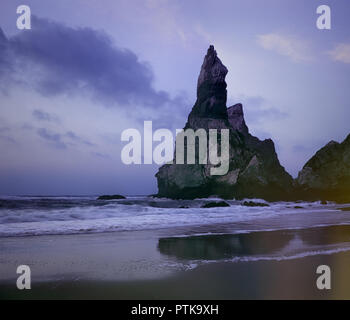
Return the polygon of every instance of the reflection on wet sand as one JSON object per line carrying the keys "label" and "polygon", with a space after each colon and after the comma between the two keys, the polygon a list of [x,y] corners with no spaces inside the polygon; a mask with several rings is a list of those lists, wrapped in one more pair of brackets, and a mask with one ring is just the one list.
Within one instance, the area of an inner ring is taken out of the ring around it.
{"label": "reflection on wet sand", "polygon": [[300,236],[305,243],[311,245],[324,245],[341,243],[350,242],[350,225],[334,225],[336,226],[331,226],[315,228],[302,230],[299,231]]}
{"label": "reflection on wet sand", "polygon": [[213,260],[229,258],[236,256],[266,254],[273,253],[281,249],[289,243],[294,236],[292,232],[271,231],[273,232],[258,232],[243,234],[217,235],[194,236],[178,238],[163,238],[159,239],[158,246],[160,253],[170,256],[174,256],[180,259],[196,260],[200,259],[207,260]]}
{"label": "reflection on wet sand", "polygon": [[268,255],[289,254],[288,250],[294,252],[298,249],[302,249],[306,251],[312,246],[324,246],[350,242],[350,226],[329,226],[307,229],[291,230],[268,231],[237,234],[209,235],[182,237],[174,237],[160,238],[158,242],[158,249],[161,254],[187,260],[217,260],[243,256]]}

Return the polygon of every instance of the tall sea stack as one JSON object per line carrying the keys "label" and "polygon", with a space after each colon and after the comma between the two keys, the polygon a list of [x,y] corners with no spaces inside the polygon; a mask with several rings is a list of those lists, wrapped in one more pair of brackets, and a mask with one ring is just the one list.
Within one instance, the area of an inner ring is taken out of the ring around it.
{"label": "tall sea stack", "polygon": [[224,198],[262,198],[268,200],[275,200],[288,199],[292,190],[293,180],[280,164],[275,149],[273,141],[269,139],[262,141],[250,134],[244,119],[243,106],[239,104],[226,108],[227,94],[225,78],[228,71],[217,56],[214,46],[210,46],[203,62],[197,84],[197,99],[189,115],[184,129],[191,129],[196,130],[202,128],[206,130],[213,129],[229,129],[230,144],[229,149],[229,170],[226,175],[220,176],[209,175],[211,164],[167,164],[162,166],[156,175],[158,184],[158,196],[179,199],[190,199],[215,195]]}

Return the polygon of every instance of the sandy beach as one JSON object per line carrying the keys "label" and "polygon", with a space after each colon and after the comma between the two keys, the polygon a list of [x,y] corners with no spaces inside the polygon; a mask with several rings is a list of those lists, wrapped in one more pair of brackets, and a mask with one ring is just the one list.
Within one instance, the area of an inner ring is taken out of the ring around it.
{"label": "sandy beach", "polygon": [[[1,254],[0,260],[1,266],[0,299],[350,299],[350,276],[348,270],[350,263],[350,252],[347,244],[350,240],[350,226],[344,226],[331,226],[307,229],[254,232],[245,234],[206,235],[185,237],[169,236],[168,232],[163,230],[153,231],[118,232],[75,235],[16,237],[3,238],[0,244]],[[20,291],[16,287],[16,267],[20,264],[28,264],[32,269],[32,289]],[[318,290],[316,284],[316,267],[326,264],[332,271],[331,290]]]}

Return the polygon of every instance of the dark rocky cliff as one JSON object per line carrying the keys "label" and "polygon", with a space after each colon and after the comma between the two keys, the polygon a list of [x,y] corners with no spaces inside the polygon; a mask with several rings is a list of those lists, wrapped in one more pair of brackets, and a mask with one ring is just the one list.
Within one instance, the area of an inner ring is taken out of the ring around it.
{"label": "dark rocky cliff", "polygon": [[322,148],[307,162],[299,173],[297,180],[300,197],[309,200],[332,200],[340,202],[350,202],[350,133],[342,143],[332,141]]}
{"label": "dark rocky cliff", "polygon": [[214,46],[210,46],[204,60],[198,80],[197,89],[197,99],[189,115],[185,128],[196,130],[202,128],[206,130],[211,129],[229,129],[229,137],[230,141],[229,152],[230,157],[229,170],[225,176],[210,176],[210,165],[196,164],[167,164],[162,166],[156,175],[158,184],[158,196],[163,197],[188,199],[215,195],[225,198],[263,198],[267,200],[273,200],[288,199],[292,190],[293,180],[280,164],[275,149],[273,141],[269,139],[262,141],[250,134],[244,119],[243,108],[241,104],[237,104],[228,108],[226,107],[227,95],[225,78],[228,71],[217,56]]}

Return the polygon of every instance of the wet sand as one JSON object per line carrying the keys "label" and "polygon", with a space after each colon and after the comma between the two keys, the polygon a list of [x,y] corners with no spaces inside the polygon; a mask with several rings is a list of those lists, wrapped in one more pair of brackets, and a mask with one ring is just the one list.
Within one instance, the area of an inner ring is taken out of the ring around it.
{"label": "wet sand", "polygon": [[[350,251],[337,252],[335,247],[344,249],[350,242],[350,226],[330,226],[301,230],[287,230],[230,235],[211,235],[191,237],[167,237],[164,231],[133,232],[58,236],[45,236],[14,238],[2,238],[0,244],[0,299],[350,299]],[[30,265],[32,272],[32,290],[21,290],[16,289],[16,267],[20,264]],[[316,271],[318,265],[328,265],[331,269],[331,290],[318,290],[316,284],[317,276]],[[312,255],[303,257],[304,247],[314,250]],[[191,266],[194,260],[199,266],[186,271],[184,266]],[[247,258],[247,261],[234,260],[239,257]],[[285,253],[289,253],[289,258],[284,261]],[[266,261],[260,257],[267,257]]]}
{"label": "wet sand", "polygon": [[[22,291],[15,289],[13,285],[1,285],[0,299],[154,299],[158,300],[167,299],[350,299],[350,253],[339,253],[325,256],[316,256],[299,259],[283,261],[270,261],[227,263],[223,263],[201,266],[194,270],[183,272],[162,279],[112,282],[108,281],[44,282],[33,284],[32,290]],[[331,290],[318,290],[316,286],[316,267],[322,264],[328,265],[332,269]]]}

